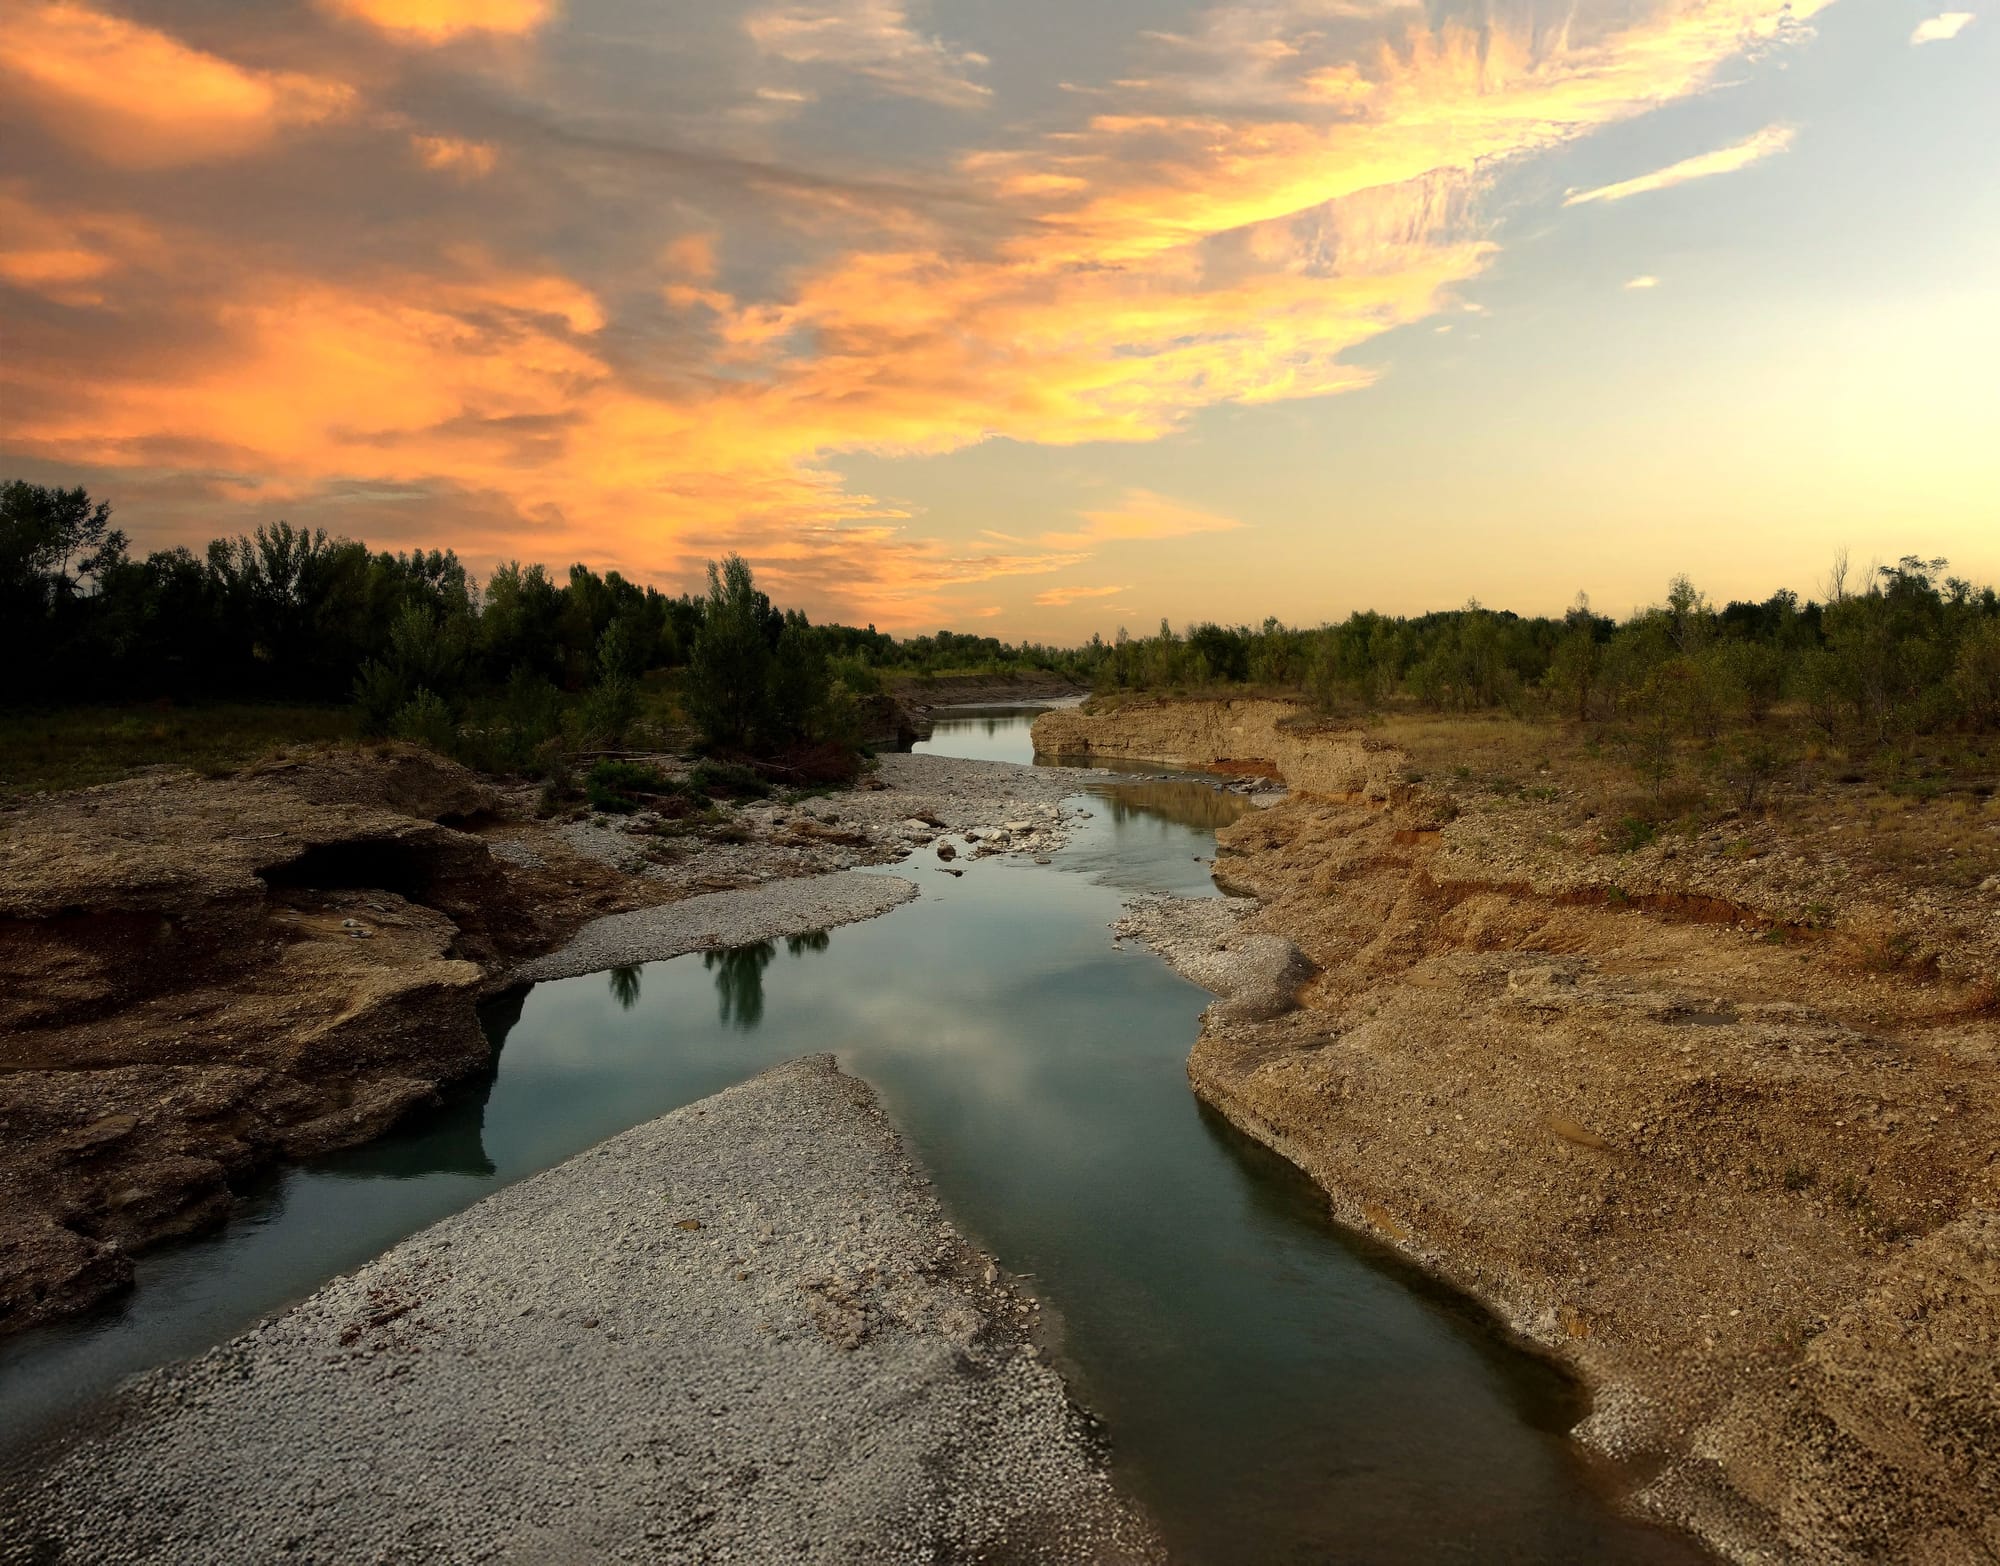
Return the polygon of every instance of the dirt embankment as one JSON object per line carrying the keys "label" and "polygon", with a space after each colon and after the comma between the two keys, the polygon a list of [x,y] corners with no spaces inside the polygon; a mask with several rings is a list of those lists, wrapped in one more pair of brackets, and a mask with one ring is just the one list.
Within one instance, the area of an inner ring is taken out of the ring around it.
{"label": "dirt embankment", "polygon": [[[2000,1026],[1989,987],[1996,909],[1962,897],[1904,897],[1800,850],[1781,823],[1757,823],[1753,859],[1706,839],[1603,855],[1565,838],[1546,797],[1457,801],[1398,780],[1397,753],[1353,735],[1314,736],[1276,704],[1132,704],[1108,716],[1044,718],[1051,748],[1196,763],[1270,759],[1301,792],[1221,833],[1220,879],[1253,897],[1220,909],[1140,908],[1131,929],[1231,1002],[1211,1009],[1189,1065],[1199,1095],[1314,1175],[1345,1220],[1374,1231],[1488,1304],[1579,1371],[1596,1393],[1580,1437],[1621,1461],[1637,1504],[1691,1528],[1733,1560],[1963,1564],[2000,1560]],[[1923,962],[1883,954],[1889,927],[1922,944]],[[1286,941],[1317,971],[1289,966]]]}
{"label": "dirt embankment", "polygon": [[1391,748],[1371,743],[1356,734],[1329,730],[1289,703],[1261,699],[1184,701],[1130,697],[1108,711],[1059,710],[1041,716],[1032,727],[1036,755],[1079,762],[1089,757],[1207,768],[1226,773],[1282,779],[1294,788],[1336,798],[1386,797],[1401,777],[1401,757]]}
{"label": "dirt embankment", "polygon": [[245,1177],[279,1157],[305,1156],[365,1140],[491,1060],[473,1003],[518,958],[548,948],[594,915],[657,899],[660,892],[547,842],[511,858],[488,847],[532,826],[508,825],[501,799],[464,770],[421,751],[395,746],[376,752],[298,753],[225,780],[169,771],[73,794],[40,797],[0,816],[0,1333],[81,1309],[130,1281],[133,1250],[221,1223]]}

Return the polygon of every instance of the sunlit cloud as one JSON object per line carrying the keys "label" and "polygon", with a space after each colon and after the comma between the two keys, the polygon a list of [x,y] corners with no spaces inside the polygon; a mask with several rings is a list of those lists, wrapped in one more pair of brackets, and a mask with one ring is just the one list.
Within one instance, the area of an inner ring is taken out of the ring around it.
{"label": "sunlit cloud", "polygon": [[54,213],[26,199],[18,186],[0,185],[0,283],[65,305],[85,307],[104,303],[104,282],[123,265],[125,256],[148,249],[157,239],[150,226],[124,215],[86,212]]}
{"label": "sunlit cloud", "polygon": [[1660,278],[1650,274],[1641,274],[1630,279],[1623,285],[1626,290],[1650,290],[1659,286]]}
{"label": "sunlit cloud", "polygon": [[362,21],[387,33],[424,44],[438,44],[469,35],[525,35],[533,32],[550,20],[555,10],[554,0],[318,0],[324,9],[334,14]]}
{"label": "sunlit cloud", "polygon": [[[839,471],[845,457],[952,453],[996,438],[1060,447],[1159,440],[1211,408],[1334,395],[1373,385],[1383,371],[1359,355],[1395,327],[1478,309],[1459,295],[1496,254],[1483,200],[1496,169],[1706,88],[1725,62],[1790,35],[1817,0],[1663,0],[1562,27],[1425,21],[1417,8],[1290,1],[1221,7],[1183,37],[1136,39],[1134,74],[1082,95],[1072,119],[1022,130],[953,115],[974,142],[909,170],[793,167],[635,143],[619,155],[477,121],[350,122],[353,179],[391,173],[415,192],[394,236],[331,254],[314,236],[269,235],[252,254],[235,225],[180,211],[169,189],[126,226],[73,204],[56,183],[17,195],[37,220],[0,234],[0,279],[39,298],[96,313],[80,357],[71,321],[33,321],[0,361],[0,448],[80,471],[169,472],[259,513],[377,490],[430,497],[438,537],[484,557],[588,558],[659,579],[685,575],[701,555],[740,548],[790,601],[903,626],[972,611],[990,583],[1052,576],[1122,544],[1227,532],[1242,522],[1135,487],[1062,531],[944,543],[924,516],[856,489]],[[146,92],[119,142],[151,139],[180,162],[263,146],[281,126],[342,111],[349,89],[280,95],[283,80],[76,6],[40,6],[44,35],[0,34],[0,67],[11,81],[60,82],[80,24]],[[731,90],[799,105],[843,77],[900,97],[970,109],[990,99],[980,58],[924,33],[903,4],[858,0],[755,10],[729,38],[762,77]],[[389,6],[388,0],[324,0],[324,6],[427,45],[471,34],[531,35],[554,15],[544,3]],[[1046,603],[1095,602],[1133,589],[1053,589]],[[160,73],[178,71],[231,90],[166,91]],[[312,194],[333,211],[353,193],[342,185]]]}
{"label": "sunlit cloud", "polygon": [[1655,171],[1617,183],[1571,193],[1565,197],[1565,207],[1600,201],[1616,201],[1677,186],[1692,181],[1738,171],[1786,150],[1794,140],[1794,127],[1776,124],[1730,146],[1692,157]]}
{"label": "sunlit cloud", "polygon": [[282,127],[320,123],[346,113],[356,101],[351,86],[299,72],[253,70],[184,44],[167,33],[74,3],[11,5],[0,33],[0,86],[49,133],[87,149],[105,161],[131,168],[155,168],[234,157],[260,146]]}
{"label": "sunlit cloud", "polygon": [[1035,605],[1047,607],[1060,607],[1084,601],[1111,598],[1130,590],[1127,585],[1099,587],[1061,587],[1045,590],[1036,594],[1034,599]]}
{"label": "sunlit cloud", "polygon": [[[978,107],[992,97],[990,89],[973,78],[989,62],[979,53],[954,48],[915,29],[901,0],[823,0],[819,3],[783,4],[754,12],[745,22],[747,34],[766,56],[796,67],[842,73],[861,79],[884,92],[962,108]],[[807,95],[769,87],[763,92],[768,102],[802,102]]]}
{"label": "sunlit cloud", "polygon": [[[1143,488],[1128,489],[1114,506],[1081,513],[1084,525],[1080,530],[1044,534],[1042,542],[1053,545],[1083,545],[1107,542],[1158,541],[1240,529],[1244,524],[1238,519],[1181,503]],[[1124,589],[1106,589],[1110,594]]]}
{"label": "sunlit cloud", "polygon": [[1961,11],[1943,13],[1919,23],[1910,36],[1910,45],[1917,46],[1934,42],[1947,41],[1956,37],[1975,20],[1974,13]]}
{"label": "sunlit cloud", "polygon": [[414,135],[411,139],[412,150],[425,168],[469,179],[483,178],[492,172],[498,161],[498,150],[489,143],[444,136]]}

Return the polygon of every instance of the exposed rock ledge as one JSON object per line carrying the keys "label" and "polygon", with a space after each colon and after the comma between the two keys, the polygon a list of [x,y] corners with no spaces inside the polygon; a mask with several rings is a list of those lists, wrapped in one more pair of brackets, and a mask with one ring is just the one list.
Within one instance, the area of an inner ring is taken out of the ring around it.
{"label": "exposed rock ledge", "polygon": [[1119,1564],[1161,1558],[1150,1529],[1114,1492],[1091,1432],[1030,1340],[1034,1309],[947,1225],[868,1089],[822,1056],[799,1060],[622,1135],[437,1224],[224,1347],[140,1378],[14,1482],[0,1560],[206,1565],[227,1560],[458,1562],[895,1562],[956,1559]]}
{"label": "exposed rock ledge", "polygon": [[[1633,1501],[1743,1562],[1968,1566],[2000,1560],[2000,1033],[1978,990],[1950,975],[1869,971],[1837,934],[1801,942],[1764,939],[1789,892],[1780,878],[1728,880],[1729,919],[1686,901],[1709,883],[1686,862],[1661,867],[1684,883],[1655,897],[1585,898],[1562,888],[1606,871],[1538,847],[1534,809],[1477,811],[1445,823],[1393,775],[1396,753],[1332,735],[1323,758],[1296,758],[1320,786],[1222,831],[1218,877],[1256,899],[1139,907],[1123,927],[1228,1000],[1209,1011],[1188,1067],[1197,1094],[1314,1177],[1343,1221],[1369,1229],[1475,1297],[1580,1372],[1596,1401],[1578,1436],[1623,1463]],[[1203,763],[1283,752],[1271,713],[1245,729],[1241,702],[1229,714],[1164,713],[1158,703],[1074,722],[1075,750]],[[1282,995],[1294,976],[1293,947],[1319,970]],[[1647,868],[1621,855],[1627,886]]]}

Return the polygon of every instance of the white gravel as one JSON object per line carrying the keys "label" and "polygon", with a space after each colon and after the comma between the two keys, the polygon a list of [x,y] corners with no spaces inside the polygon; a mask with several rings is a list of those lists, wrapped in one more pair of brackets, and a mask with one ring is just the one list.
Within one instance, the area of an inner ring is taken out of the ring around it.
{"label": "white gravel", "polygon": [[1135,898],[1113,927],[1118,937],[1143,942],[1183,976],[1220,997],[1212,1014],[1227,1021],[1255,1021],[1277,1016],[1296,1008],[1298,992],[1318,971],[1291,940],[1247,928],[1262,907],[1255,899],[1232,897],[1190,899],[1159,895]]}
{"label": "white gravel", "polygon": [[[794,803],[773,800],[726,806],[728,830],[677,835],[649,812],[626,817],[592,815],[555,825],[549,832],[571,852],[691,893],[727,889],[900,861],[914,850],[950,840],[956,850],[1047,857],[1063,845],[1075,818],[1061,810],[1061,801],[1113,775],[1089,769],[1043,767],[916,754],[886,753],[861,787]],[[658,764],[670,772],[680,763],[659,757]]]}
{"label": "white gravel", "polygon": [[620,1136],[438,1224],[222,1348],[131,1382],[90,1424],[55,1443],[13,1484],[0,1561],[210,1566],[217,1562],[424,1563],[1123,1561],[1159,1559],[1151,1533],[1114,1493],[1085,1424],[1019,1324],[1033,1312],[945,1222],[868,1089],[819,1056],[794,1062]]}
{"label": "white gravel", "polygon": [[601,917],[583,928],[562,949],[524,964],[514,973],[515,982],[540,982],[661,960],[693,951],[730,947],[833,928],[876,917],[918,896],[917,885],[900,877],[860,873],[836,873],[695,896],[678,902]]}

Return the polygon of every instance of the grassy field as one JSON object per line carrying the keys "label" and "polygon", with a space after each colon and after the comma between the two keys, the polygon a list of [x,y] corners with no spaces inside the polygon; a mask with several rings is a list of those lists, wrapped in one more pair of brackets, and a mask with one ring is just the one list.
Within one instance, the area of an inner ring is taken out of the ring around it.
{"label": "grassy field", "polygon": [[350,706],[220,703],[199,705],[86,706],[44,711],[0,711],[0,797],[82,787],[115,780],[147,766],[168,765],[214,774],[230,772],[284,745],[306,742],[353,742],[358,736],[357,716]]}

